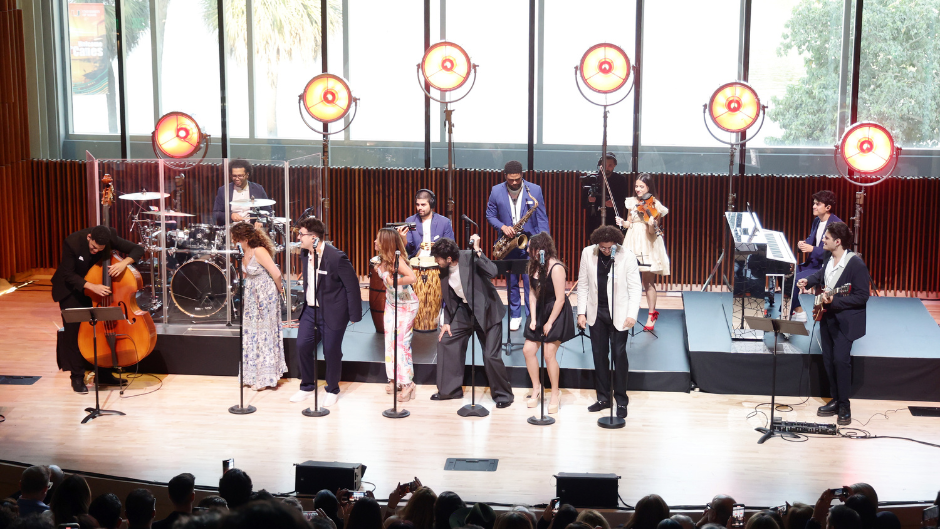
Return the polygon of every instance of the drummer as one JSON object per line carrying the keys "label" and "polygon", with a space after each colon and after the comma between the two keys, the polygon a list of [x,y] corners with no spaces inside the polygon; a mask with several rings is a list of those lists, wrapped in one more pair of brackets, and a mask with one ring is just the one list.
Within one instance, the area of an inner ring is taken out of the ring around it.
{"label": "drummer", "polygon": [[436,203],[436,195],[429,189],[419,189],[415,196],[416,214],[407,218],[406,223],[416,223],[416,229],[410,232],[407,226],[399,226],[397,230],[406,243],[406,249],[409,258],[418,257],[430,257],[430,250],[433,243],[442,238],[456,239],[454,233],[450,219],[435,213]]}
{"label": "drummer", "polygon": [[[249,181],[252,170],[251,163],[243,159],[237,159],[229,162],[229,169],[231,182],[225,186],[221,186],[218,190],[213,209],[214,220],[217,225],[225,225],[225,215],[226,187],[229,202],[239,200],[264,199],[268,198],[265,191],[261,185]],[[230,206],[230,222],[238,222],[246,220],[250,217],[251,208],[243,206]],[[265,206],[257,209],[264,211],[273,216],[273,210],[271,206]]]}

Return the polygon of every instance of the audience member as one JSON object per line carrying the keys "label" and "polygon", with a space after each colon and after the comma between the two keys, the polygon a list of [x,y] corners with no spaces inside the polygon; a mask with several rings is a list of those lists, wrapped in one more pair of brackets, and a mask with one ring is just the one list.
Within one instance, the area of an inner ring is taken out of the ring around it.
{"label": "audience member", "polygon": [[98,526],[104,529],[118,529],[124,521],[121,517],[122,511],[122,505],[118,496],[112,493],[107,493],[97,496],[91,503],[88,510],[88,514],[92,516],[97,522]]}
{"label": "audience member", "polygon": [[695,524],[691,517],[684,515],[677,514],[670,517],[675,521],[681,525],[682,529],[694,529]]}
{"label": "audience member", "polygon": [[55,529],[55,526],[49,517],[35,514],[30,516],[18,518],[11,524],[9,529]]}
{"label": "audience member", "polygon": [[176,520],[192,514],[194,501],[195,501],[194,476],[189,473],[182,473],[172,478],[168,484],[168,495],[173,506],[173,510],[166,518],[153,522],[152,529],[171,529]]}
{"label": "audience member", "polygon": [[630,520],[625,524],[624,529],[655,529],[661,521],[670,517],[669,508],[663,498],[655,494],[650,494],[640,499],[636,504],[634,513]]}
{"label": "audience member", "polygon": [[727,525],[728,520],[731,516],[735,501],[731,496],[719,494],[715,496],[710,503],[706,505],[702,518],[696,523],[696,527],[702,528],[705,524],[712,523],[717,524],[723,527]]}
{"label": "audience member", "polygon": [[262,490],[252,492],[250,496],[249,501],[278,501],[271,493],[264,489],[260,489]]}
{"label": "audience member", "polygon": [[541,525],[542,521],[540,519],[538,529],[545,529],[550,527],[550,529],[565,529],[570,524],[576,521],[579,513],[576,508],[569,504],[562,504],[553,515],[551,522],[546,528],[542,528]]}
{"label": "audience member", "polygon": [[403,520],[391,519],[386,522],[385,529],[415,529],[414,525],[411,521]]}
{"label": "audience member", "polygon": [[830,508],[826,523],[826,529],[861,529],[861,519],[857,512],[844,505],[837,505]]}
{"label": "audience member", "polygon": [[446,491],[437,496],[434,506],[434,521],[435,529],[451,529],[450,522],[451,515],[459,509],[467,507],[459,495],[451,491]]}
{"label": "audience member", "polygon": [[774,511],[764,510],[753,514],[747,521],[745,525],[745,529],[782,529],[782,521]]}
{"label": "audience member", "polygon": [[862,529],[874,529],[877,515],[877,508],[865,495],[856,493],[845,499],[845,505],[858,513],[860,517],[862,525]]}
{"label": "audience member", "polygon": [[66,476],[60,467],[56,465],[48,465],[47,467],[50,472],[50,481],[52,485],[48,491],[44,500],[47,505],[51,504],[53,494],[55,490],[64,480]]}
{"label": "audience member", "polygon": [[875,525],[876,529],[901,529],[901,524],[899,519],[896,514],[890,511],[882,511],[877,513]]}
{"label": "audience member", "polygon": [[222,529],[223,520],[227,515],[227,507],[225,511],[215,508],[215,509],[192,516],[188,517],[184,517],[180,519],[173,529]]}
{"label": "audience member", "polygon": [[785,529],[805,529],[807,521],[812,518],[813,512],[812,506],[800,502],[796,502],[791,506],[790,506],[787,512],[785,523]]}
{"label": "audience member", "polygon": [[197,506],[199,509],[214,510],[224,512],[228,512],[228,505],[226,500],[220,496],[216,495],[209,495],[200,500]]}
{"label": "audience member", "polygon": [[[337,529],[335,524],[332,519],[325,515],[318,515],[311,518],[310,523],[313,529]],[[318,512],[322,512],[322,510]]]}
{"label": "audience member", "polygon": [[[17,513],[13,510],[17,507],[15,501],[4,500],[3,504],[0,507],[0,529],[7,529],[18,519]],[[32,516],[38,516],[37,514]]]}
{"label": "audience member", "polygon": [[574,521],[566,526],[565,529],[597,529],[587,523],[580,521]]}
{"label": "audience member", "polygon": [[152,493],[148,490],[143,488],[139,488],[131,491],[125,499],[125,512],[128,523],[128,529],[150,529],[155,516],[156,506],[156,500]]}
{"label": "audience member", "polygon": [[51,487],[51,473],[47,467],[43,466],[31,466],[23,471],[20,481],[20,497],[16,500],[19,516],[25,517],[35,513],[41,513],[49,510],[49,507],[44,501],[48,492]]}
{"label": "audience member", "polygon": [[58,486],[49,506],[53,516],[53,522],[56,526],[65,523],[78,523],[77,515],[87,514],[89,505],[91,501],[91,490],[84,478],[77,475],[72,475],[65,478]]}
{"label": "audience member", "polygon": [[293,496],[288,496],[281,499],[284,504],[290,507],[294,508],[303,513],[303,507],[301,501],[297,498]]}
{"label": "audience member", "polygon": [[219,481],[219,495],[226,500],[229,509],[234,510],[245,504],[250,500],[252,491],[252,482],[250,477],[241,469],[233,468],[224,473]]}
{"label": "audience member", "polygon": [[250,502],[243,507],[232,512],[222,520],[222,529],[308,529],[310,526],[303,517],[301,513],[279,501],[260,500]]}
{"label": "audience member", "polygon": [[451,529],[457,529],[464,526],[473,525],[481,527],[484,529],[493,529],[496,519],[496,515],[492,507],[482,502],[478,502],[471,507],[463,507],[454,512],[450,517],[449,522]]}
{"label": "audience member", "polygon": [[437,496],[431,488],[422,486],[413,492],[411,497],[406,504],[400,514],[399,518],[404,521],[408,521],[412,523],[416,529],[434,529],[434,507],[437,500]]}
{"label": "audience member", "polygon": [[603,529],[610,529],[609,523],[607,521],[598,511],[590,509],[585,509],[578,514],[576,521],[585,522],[593,528],[599,527]]}
{"label": "audience member", "polygon": [[656,528],[657,529],[682,529],[682,525],[677,521],[671,518],[667,518],[660,521]]}
{"label": "audience member", "polygon": [[383,522],[382,509],[374,498],[367,496],[354,502],[350,502],[352,506],[348,508],[348,516],[345,517],[345,529],[383,529]]}
{"label": "audience member", "polygon": [[492,529],[534,529],[534,528],[531,518],[522,512],[512,511],[499,514],[496,518]]}
{"label": "audience member", "polygon": [[859,494],[863,495],[867,498],[877,511],[879,501],[877,493],[873,487],[869,484],[859,482],[861,483],[856,483],[848,487],[851,491],[851,495]]}
{"label": "audience member", "polygon": [[344,521],[339,516],[339,502],[334,493],[325,489],[318,492],[314,499],[314,510],[321,510],[326,513],[327,517],[333,522],[337,529],[343,529],[344,525]]}

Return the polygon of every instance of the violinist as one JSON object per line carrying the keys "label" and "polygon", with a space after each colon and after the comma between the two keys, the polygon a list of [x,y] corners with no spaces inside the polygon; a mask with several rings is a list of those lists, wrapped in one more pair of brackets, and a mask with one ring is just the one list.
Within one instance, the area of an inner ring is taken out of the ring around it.
{"label": "violinist", "polygon": [[[104,226],[97,226],[75,232],[68,236],[63,243],[60,262],[51,280],[53,300],[59,303],[61,309],[85,307],[93,307],[92,300],[85,292],[90,292],[101,296],[109,294],[109,287],[99,284],[86,282],[85,277],[89,270],[105,256],[107,247],[122,253],[126,256],[123,260],[110,266],[108,272],[111,277],[119,277],[129,265],[139,260],[146,253],[143,247],[119,237],[115,229]],[[85,371],[90,365],[82,356],[78,343],[80,323],[63,323],[64,331],[60,337],[57,347],[57,362],[59,369],[70,371],[72,389],[78,393],[88,393],[83,379]],[[121,383],[110,370],[99,369],[99,385],[117,385]]]}
{"label": "violinist", "polygon": [[659,222],[668,213],[668,209],[656,198],[656,192],[652,176],[647,173],[641,173],[635,181],[635,196],[624,199],[626,219],[616,218],[617,225],[627,229],[622,246],[634,253],[640,261],[641,282],[646,293],[649,310],[649,317],[643,328],[647,331],[652,331],[660,313],[656,309],[657,294],[654,277],[670,275],[670,265]]}

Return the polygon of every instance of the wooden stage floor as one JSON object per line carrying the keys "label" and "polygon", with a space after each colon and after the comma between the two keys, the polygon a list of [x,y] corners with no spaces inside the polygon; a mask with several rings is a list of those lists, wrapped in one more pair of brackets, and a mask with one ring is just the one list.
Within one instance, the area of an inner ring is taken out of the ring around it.
{"label": "wooden stage floor", "polygon": [[[326,418],[306,418],[300,412],[311,403],[293,404],[287,401],[298,387],[298,379],[284,380],[276,391],[246,392],[246,400],[259,410],[250,416],[231,415],[226,408],[238,402],[237,381],[232,377],[141,376],[121,399],[116,391],[102,393],[102,407],[124,411],[128,416],[99,418],[81,426],[85,406],[94,406],[94,394],[80,395],[71,392],[67,373],[55,370],[55,335],[61,319],[46,287],[31,286],[0,298],[3,338],[0,342],[0,375],[41,375],[34,385],[0,385],[0,458],[33,464],[54,463],[69,469],[164,482],[181,471],[192,472],[200,485],[217,486],[222,459],[231,458],[252,477],[255,487],[283,493],[294,489],[294,464],[309,460],[359,462],[369,466],[363,480],[375,484],[377,497],[386,497],[395,484],[417,476],[436,491],[453,490],[469,501],[533,504],[553,498],[555,472],[614,472],[622,476],[620,490],[623,500],[632,505],[642,496],[655,491],[671,505],[702,505],[717,493],[726,493],[751,506],[767,506],[797,501],[813,504],[821,490],[865,480],[876,488],[882,501],[932,500],[937,494],[937,448],[895,439],[812,438],[806,442],[770,441],[760,446],[754,427],[764,425],[764,416],[746,417],[764,397],[631,391],[630,415],[625,429],[608,431],[595,426],[598,415],[584,409],[593,402],[593,390],[564,390],[556,424],[544,428],[526,424],[533,411],[524,407],[525,389],[516,388],[516,401],[509,409],[496,409],[488,392],[478,391],[481,402],[491,410],[490,417],[466,419],[456,415],[460,402],[430,402],[432,386],[418,386],[417,399],[405,404],[412,416],[395,421],[380,415],[391,403],[381,384],[343,383],[341,398]],[[853,400],[853,425],[877,435],[908,437],[940,445],[940,418],[911,417],[905,402]],[[448,457],[499,458],[496,473],[443,471]],[[815,408],[824,402],[814,398],[783,415],[788,420],[816,421]]]}

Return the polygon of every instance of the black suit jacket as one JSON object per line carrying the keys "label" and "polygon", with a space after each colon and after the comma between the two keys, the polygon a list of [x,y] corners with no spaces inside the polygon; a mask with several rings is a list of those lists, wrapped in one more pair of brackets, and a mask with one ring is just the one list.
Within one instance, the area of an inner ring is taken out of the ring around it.
{"label": "black suit jacket", "polygon": [[[104,250],[93,255],[90,252],[87,237],[91,232],[93,228],[88,228],[73,233],[67,237],[63,243],[60,262],[51,280],[53,301],[58,302],[73,294],[80,296],[85,296],[84,292],[85,276],[92,266],[100,262],[105,254]],[[143,247],[133,243],[118,236],[115,229],[111,228],[110,244],[112,249],[130,257],[136,262],[144,255],[145,251]]]}
{"label": "black suit jacket", "polygon": [[[475,318],[480,327],[486,330],[501,322],[505,315],[506,309],[500,298],[496,289],[491,280],[498,274],[497,266],[484,255],[476,257],[476,275],[473,286],[476,295],[471,291],[471,278],[470,274],[471,260],[471,250],[461,250],[458,263],[458,271],[460,275],[461,285],[468,302],[473,304],[473,310]],[[442,297],[445,305],[444,314],[444,323],[449,325],[455,316],[457,308],[462,301],[449,286],[449,267],[441,270]]]}
{"label": "black suit jacket", "polygon": [[[866,312],[865,308],[870,295],[870,277],[866,264],[856,253],[847,264],[836,284],[836,288],[850,283],[852,287],[849,294],[834,297],[832,302],[827,309],[836,319],[847,338],[854,341],[866,335]],[[822,268],[807,278],[807,288],[825,285],[825,268],[831,255],[823,263]]]}
{"label": "black suit jacket", "polygon": [[[225,225],[225,202],[233,200],[234,192],[234,183],[229,182],[226,186],[219,187],[215,200],[213,210],[214,220],[217,225]],[[248,183],[249,194],[252,199],[268,199],[266,193],[262,186],[250,181]],[[271,206],[266,206],[258,209],[267,211],[273,215],[273,210]],[[226,188],[228,191],[228,197],[226,200]]]}
{"label": "black suit jacket", "polygon": [[[345,253],[326,243],[320,264],[320,280],[317,284],[316,294],[319,306],[323,311],[324,322],[330,330],[342,330],[350,321],[357,322],[362,319],[362,305],[358,277],[351,263]],[[303,310],[313,310],[306,303],[307,290],[313,282],[308,277],[310,251],[302,250],[301,255],[302,274],[304,289],[304,297]]]}

